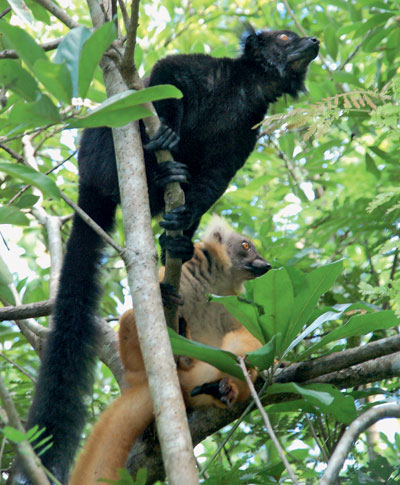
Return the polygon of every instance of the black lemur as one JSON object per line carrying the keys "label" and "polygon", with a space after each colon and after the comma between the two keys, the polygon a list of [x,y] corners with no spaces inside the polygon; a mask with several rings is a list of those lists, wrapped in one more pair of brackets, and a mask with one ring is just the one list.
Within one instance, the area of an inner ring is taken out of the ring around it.
{"label": "black lemur", "polygon": [[[318,55],[319,41],[313,37],[301,37],[288,30],[257,32],[249,27],[243,38],[243,50],[238,58],[216,58],[204,54],[172,55],[161,60],[153,67],[148,85],[173,84],[183,92],[183,98],[158,101],[154,103],[162,124],[155,136],[150,140],[143,134],[147,178],[151,211],[153,216],[163,212],[164,206],[163,196],[165,184],[172,181],[182,181],[186,201],[184,205],[164,215],[160,225],[165,229],[182,229],[185,237],[175,240],[163,237],[162,246],[187,261],[192,255],[191,238],[202,216],[224,192],[233,176],[243,165],[255,145],[258,133],[253,127],[263,119],[270,104],[286,93],[294,97],[305,89],[304,82],[308,65]],[[84,399],[91,391],[96,349],[96,332],[95,315],[100,295],[100,286],[97,280],[104,242],[75,214],[72,230],[67,245],[53,317],[54,324],[42,356],[42,362],[33,403],[29,414],[27,428],[37,425],[46,428],[45,436],[52,435],[53,446],[41,456],[43,462],[61,482],[65,482],[77,448],[86,416]],[[111,128],[101,127],[83,131],[78,161],[80,177],[79,186],[79,205],[102,227],[109,232],[112,228],[116,206],[119,202],[119,190]],[[167,163],[162,169],[157,166],[154,150],[169,148],[176,163]],[[18,473],[14,483],[30,483]]]}

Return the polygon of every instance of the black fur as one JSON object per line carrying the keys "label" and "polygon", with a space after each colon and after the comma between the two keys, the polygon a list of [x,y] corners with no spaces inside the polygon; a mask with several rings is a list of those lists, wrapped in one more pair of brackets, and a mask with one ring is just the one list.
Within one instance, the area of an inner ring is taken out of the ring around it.
{"label": "black fur", "polygon": [[[308,64],[318,53],[318,40],[314,38],[301,38],[289,31],[256,32],[250,28],[243,42],[243,54],[236,59],[220,58],[199,54],[170,56],[158,62],[154,67],[150,77],[150,85],[173,84],[183,92],[183,100],[165,100],[156,102],[155,107],[162,121],[161,129],[145,150],[146,169],[152,216],[164,210],[163,193],[166,174],[158,169],[153,150],[166,145],[171,149],[174,159],[187,165],[191,183],[183,184],[186,200],[185,206],[165,215],[161,225],[167,229],[183,228],[186,236],[191,238],[202,216],[223,193],[237,170],[241,167],[255,146],[258,130],[251,128],[264,118],[269,104],[285,93],[295,96],[304,89],[304,81]],[[103,245],[98,236],[76,216],[68,243],[54,315],[54,329],[51,333],[44,354],[34,401],[29,415],[28,428],[36,424],[46,428],[46,434],[53,435],[53,446],[42,458],[44,464],[62,481],[66,480],[86,417],[84,397],[90,393],[96,342],[95,314],[99,297],[99,288],[96,280]],[[108,127],[84,130],[79,157],[80,181],[79,205],[107,231],[111,229],[119,194],[112,134]],[[143,142],[149,143],[142,128]],[[26,483],[21,479],[15,483]]]}

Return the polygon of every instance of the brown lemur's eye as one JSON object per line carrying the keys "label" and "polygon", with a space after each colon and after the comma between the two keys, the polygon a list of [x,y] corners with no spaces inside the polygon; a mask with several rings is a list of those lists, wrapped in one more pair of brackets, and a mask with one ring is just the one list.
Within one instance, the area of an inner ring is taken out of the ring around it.
{"label": "brown lemur's eye", "polygon": [[248,242],[244,241],[242,243],[242,248],[246,250],[247,252],[250,248],[250,246]]}
{"label": "brown lemur's eye", "polygon": [[289,39],[288,35],[284,34],[280,34],[279,37],[280,39],[284,41],[288,41]]}

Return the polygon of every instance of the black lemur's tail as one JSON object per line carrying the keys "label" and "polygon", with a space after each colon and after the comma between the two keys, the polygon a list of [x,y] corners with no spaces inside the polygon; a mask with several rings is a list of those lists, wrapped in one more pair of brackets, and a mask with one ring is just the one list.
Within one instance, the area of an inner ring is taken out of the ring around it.
{"label": "black lemur's tail", "polygon": [[[100,294],[100,286],[97,280],[103,245],[101,238],[75,213],[72,231],[68,240],[53,317],[53,328],[49,335],[42,357],[41,366],[35,394],[28,418],[27,429],[35,425],[46,429],[45,436],[52,436],[52,447],[41,456],[42,462],[62,483],[66,483],[70,466],[78,446],[81,432],[85,423],[86,413],[84,399],[91,391],[96,350],[97,338],[95,315]],[[112,228],[116,205],[115,199],[102,196],[92,186],[80,186],[79,205],[86,212],[104,229],[108,231]],[[16,477],[15,483],[30,483],[20,480]]]}

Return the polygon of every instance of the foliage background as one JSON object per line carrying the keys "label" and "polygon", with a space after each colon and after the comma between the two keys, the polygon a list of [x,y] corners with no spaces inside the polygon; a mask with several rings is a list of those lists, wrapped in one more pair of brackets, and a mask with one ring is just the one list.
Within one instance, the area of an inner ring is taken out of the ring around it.
{"label": "foliage background", "polygon": [[[306,271],[342,258],[344,270],[332,289],[325,294],[320,305],[365,301],[379,308],[400,312],[398,262],[399,240],[399,112],[400,4],[399,0],[325,1],[310,0],[293,3],[291,13],[286,2],[241,0],[233,2],[200,0],[179,2],[171,1],[142,1],[136,58],[141,74],[147,75],[155,61],[168,54],[198,52],[221,56],[237,56],[242,21],[248,20],[257,28],[288,28],[321,39],[321,57],[310,65],[307,82],[308,94],[298,100],[282,99],[270,108],[270,115],[292,113],[290,118],[273,117],[264,125],[256,150],[212,211],[224,214],[234,226],[250,235],[274,267],[291,266]],[[46,254],[47,238],[45,230],[30,211],[38,197],[30,189],[12,205],[6,206],[24,185],[19,178],[0,173],[0,221],[2,225],[0,297],[4,305],[14,303],[7,280],[9,272],[23,304],[48,299],[49,260]],[[253,413],[239,429],[208,471],[208,483],[278,483],[282,466],[263,429],[260,415]],[[273,423],[300,479],[314,484],[323,469],[324,458],[311,433],[310,423],[314,410],[287,410],[291,413],[272,413]],[[31,401],[32,382],[17,366],[33,376],[37,374],[38,358],[13,322],[3,322],[0,329],[0,345],[9,360],[1,359],[0,364],[20,415],[24,417]],[[368,479],[390,483],[399,461],[400,437],[381,434],[377,441],[380,458],[375,456],[364,437],[351,456],[345,475],[348,483],[366,483]],[[40,133],[34,140],[40,171],[44,172],[75,152],[79,136],[76,129],[61,131],[58,124]],[[10,110],[25,103],[16,89],[1,94],[3,103],[0,113],[0,142],[20,154],[22,130],[31,128],[26,112],[10,114]],[[110,250],[105,258],[104,295],[101,310],[103,316],[118,317],[126,297],[123,266]],[[41,43],[66,34],[68,29],[53,18],[38,4],[30,0],[25,2],[34,15],[31,24],[10,13],[5,19],[21,26]],[[110,371],[99,363],[95,391],[91,406],[93,420],[118,391]],[[50,176],[70,197],[77,200],[76,154]],[[343,426],[328,415],[317,415],[315,424],[326,452],[331,452]],[[325,348],[323,352],[345,348],[392,334],[395,329],[342,340]],[[90,19],[85,4],[76,1],[60,3],[71,17],[90,27]],[[98,68],[86,97],[97,103],[106,99],[100,72]],[[66,215],[72,212],[62,201],[46,198],[39,203],[49,214]],[[376,383],[382,401],[398,398],[398,380]],[[224,435],[224,429],[203,443],[203,454],[208,458]],[[14,453],[5,439],[2,448],[2,471],[8,469]],[[327,323],[314,332],[315,338],[343,324],[342,320]],[[370,405],[361,392],[356,402],[358,411]],[[8,151],[0,150],[0,161],[15,161]],[[119,216],[116,238],[122,241],[121,221]],[[61,230],[65,240],[69,231],[68,221]],[[6,0],[0,0],[0,12],[8,7]],[[7,47],[0,37],[0,49]],[[39,322],[47,325],[47,318],[40,318]],[[9,2],[14,8],[20,2]],[[204,217],[202,228],[209,218]],[[16,207],[12,215],[9,207]]]}

